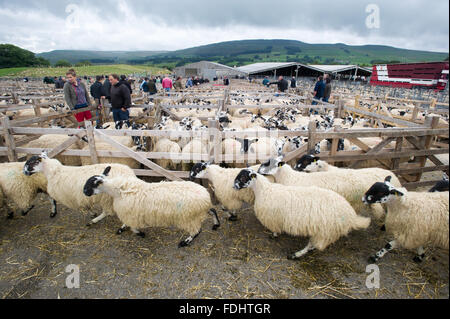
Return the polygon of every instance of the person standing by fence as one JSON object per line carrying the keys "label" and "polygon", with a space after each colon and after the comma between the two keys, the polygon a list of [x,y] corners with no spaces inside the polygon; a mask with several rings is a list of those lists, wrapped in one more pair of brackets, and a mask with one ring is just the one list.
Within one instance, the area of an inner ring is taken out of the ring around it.
{"label": "person standing by fence", "polygon": [[102,107],[101,100],[102,96],[102,89],[104,77],[102,76],[96,76],[96,82],[91,86],[90,91],[91,95],[94,99],[95,103],[95,107],[97,108],[96,114],[98,118],[97,121],[97,125],[101,124],[100,116]]}
{"label": "person standing by fence", "polygon": [[317,81],[315,85],[314,91],[314,95],[312,103],[312,105],[316,105],[318,104],[317,101],[320,101],[323,97],[324,96],[325,84],[323,80],[323,76],[319,76]]}
{"label": "person standing by fence", "polygon": [[331,84],[331,80],[329,76],[327,78],[326,76],[325,83],[326,83],[325,85],[323,101],[328,103],[329,99],[331,95],[331,91],[332,89]]}
{"label": "person standing by fence", "polygon": [[[85,85],[81,80],[77,78],[76,73],[74,69],[71,69],[66,73],[67,81],[64,86],[64,98],[67,104],[71,110],[75,110],[90,107],[91,103],[89,95]],[[86,120],[92,119],[92,115],[90,111],[83,111],[85,112],[76,113],[75,118],[77,119],[78,123],[82,123]],[[78,126],[81,127],[82,125]]]}
{"label": "person standing by fence", "polygon": [[170,93],[170,92],[173,87],[173,83],[171,79],[167,76],[165,76],[165,77],[162,81],[162,86],[165,92]]}
{"label": "person standing by fence", "polygon": [[180,77],[178,77],[175,82],[174,85],[174,89],[177,91],[182,91],[183,89],[182,78]]}
{"label": "person standing by fence", "polygon": [[105,81],[103,82],[102,89],[102,98],[106,98],[109,102],[110,104],[111,102],[111,82],[110,84],[109,79],[106,75],[105,77]]}
{"label": "person standing by fence", "polygon": [[145,93],[149,93],[149,86],[148,84],[149,78],[146,77],[143,81],[140,86],[140,89]]}
{"label": "person standing by fence", "polygon": [[113,74],[109,76],[109,80],[111,84],[111,105],[113,114],[114,122],[121,126],[125,122],[129,125],[129,112],[128,110],[131,106],[131,94],[128,88],[125,84],[120,83],[118,74]]}
{"label": "person standing by fence", "polygon": [[279,81],[274,82],[270,82],[269,85],[277,84],[278,90],[279,93],[283,93],[288,89],[289,85],[288,81],[283,78],[283,76],[280,76],[278,80]]}

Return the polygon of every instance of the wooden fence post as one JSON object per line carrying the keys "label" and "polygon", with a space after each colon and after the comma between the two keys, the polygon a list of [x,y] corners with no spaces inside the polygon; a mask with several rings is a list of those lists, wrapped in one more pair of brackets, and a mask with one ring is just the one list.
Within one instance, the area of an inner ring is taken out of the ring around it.
{"label": "wooden fence post", "polygon": [[38,100],[34,99],[32,101],[34,110],[36,117],[40,117],[41,115],[41,110],[39,105],[38,104]]}
{"label": "wooden fence post", "polygon": [[214,119],[215,120],[208,120],[208,124],[210,147],[209,151],[210,161],[212,163],[218,163],[219,161],[219,157],[220,157],[222,153],[221,144],[221,136],[219,128],[219,123],[218,121]]}
{"label": "wooden fence post", "polygon": [[98,164],[99,162],[95,144],[94,129],[91,121],[85,121],[86,131],[87,136],[89,144],[89,148],[91,157],[92,164]]}
{"label": "wooden fence post", "polygon": [[[339,138],[338,136],[337,138],[333,138],[332,141],[330,152],[330,156],[335,156],[338,150]],[[338,133],[339,132],[341,131],[341,126],[337,125],[336,127],[335,125],[334,131]],[[336,163],[333,161],[329,161],[330,164],[333,165]]]}
{"label": "wooden fence post", "polygon": [[[434,116],[430,117],[426,117],[425,122],[425,126],[429,126],[429,128],[434,129],[438,128],[439,120],[440,116]],[[424,147],[425,150],[429,149],[431,146],[434,135],[428,135],[423,138],[421,142]],[[427,160],[427,156],[422,156],[424,157],[418,157],[420,165],[419,167],[421,168],[425,167],[425,165]],[[422,176],[422,172],[421,172],[416,175],[416,181],[420,181],[420,180]]]}
{"label": "wooden fence post", "polygon": [[2,120],[3,132],[4,136],[5,144],[7,148],[8,160],[11,162],[17,162],[18,160],[17,154],[16,151],[16,147],[13,135],[11,135],[10,124],[9,118],[6,115]]}
{"label": "wooden fence post", "polygon": [[[397,137],[396,140],[395,152],[401,152],[403,144],[403,137]],[[392,169],[398,169],[399,167],[400,158],[393,158],[392,161]]]}
{"label": "wooden fence post", "polygon": [[314,151],[315,147],[315,140],[316,124],[314,121],[310,121],[309,123],[308,130],[308,154],[310,154]]}

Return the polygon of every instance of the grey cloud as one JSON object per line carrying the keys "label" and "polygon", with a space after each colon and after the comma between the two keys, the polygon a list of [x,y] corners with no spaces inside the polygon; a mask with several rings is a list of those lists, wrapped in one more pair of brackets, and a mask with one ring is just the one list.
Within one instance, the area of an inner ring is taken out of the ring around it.
{"label": "grey cloud", "polygon": [[[239,27],[243,34],[256,34],[258,38],[269,38],[274,35],[292,34],[293,29],[298,31],[295,40],[305,41],[301,34],[308,35],[309,42],[342,42],[352,44],[384,44],[414,49],[448,51],[449,45],[449,2],[445,0],[436,0],[432,2],[424,0],[405,0],[401,1],[383,0],[342,0],[329,2],[308,0],[301,1],[291,0],[274,1],[258,0],[248,0],[208,1],[204,0],[158,1],[135,0],[126,2],[121,0],[79,1],[24,0],[15,2],[0,0],[0,41],[14,39],[14,25],[18,26],[17,38],[25,38],[27,27],[29,36],[34,36],[44,44],[46,38],[59,46],[64,42],[56,35],[48,34],[52,24],[59,27],[68,15],[65,11],[67,4],[76,3],[85,15],[90,14],[97,26],[101,24],[105,27],[100,37],[104,39],[113,37],[110,30],[112,26],[127,28],[136,34],[129,35],[130,47],[144,47],[145,43],[131,43],[131,41],[147,41],[146,49],[156,50],[188,47],[205,43],[239,38]],[[25,12],[38,12],[42,17],[42,30],[36,30],[36,23],[26,19],[2,17],[2,9]],[[365,8],[370,2],[380,6],[381,29],[368,29],[365,24],[366,15]],[[186,39],[178,43],[173,43],[186,28],[205,33],[205,39],[201,40],[201,34],[195,34],[196,41],[191,43]],[[156,30],[154,26],[158,27],[159,32],[164,32],[164,26],[168,29],[167,40],[160,40],[163,36],[151,34]],[[114,39],[109,39],[109,44],[97,44],[109,50],[114,43]],[[333,34],[333,39],[322,37],[320,32]],[[81,50],[93,45],[81,42]],[[139,31],[139,24],[151,29]],[[125,11],[121,10],[121,3],[125,3]],[[42,43],[38,50],[45,50]]]}

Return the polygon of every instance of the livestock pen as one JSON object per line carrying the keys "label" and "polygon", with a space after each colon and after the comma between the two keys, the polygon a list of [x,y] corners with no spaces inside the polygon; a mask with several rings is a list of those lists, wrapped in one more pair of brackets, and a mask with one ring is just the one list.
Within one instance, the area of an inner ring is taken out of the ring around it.
{"label": "livestock pen", "polygon": [[[145,239],[138,239],[130,234],[114,235],[119,225],[117,219],[112,218],[90,229],[85,228],[87,217],[63,207],[55,220],[40,212],[51,209],[41,196],[30,216],[0,222],[0,254],[4,257],[0,267],[0,296],[5,298],[56,297],[184,298],[448,298],[448,252],[432,248],[425,263],[417,265],[410,260],[408,252],[398,251],[379,265],[382,276],[381,289],[371,290],[365,286],[367,258],[388,238],[372,225],[368,231],[355,232],[337,242],[329,250],[314,253],[299,262],[285,261],[285,252],[292,251],[307,240],[283,235],[277,241],[268,239],[268,234],[254,216],[251,207],[246,207],[238,222],[224,221],[218,232],[209,231],[209,223],[195,244],[186,250],[177,249],[176,244],[184,234],[166,229],[153,229]],[[405,187],[415,189],[433,185],[439,178],[436,173],[449,172],[449,164],[439,156],[448,154],[448,127],[439,126],[440,115],[448,115],[448,110],[432,109],[432,114],[417,122],[415,117],[407,120],[384,112],[381,104],[387,95],[378,96],[368,108],[361,106],[364,95],[349,97],[338,92],[329,103],[311,104],[311,97],[298,91],[274,96],[275,91],[260,86],[232,81],[230,88],[220,88],[207,85],[194,89],[153,96],[153,103],[148,103],[148,97],[134,96],[134,107],[139,115],[132,120],[147,124],[149,129],[141,130],[124,129],[120,130],[97,129],[89,122],[79,129],[71,111],[60,111],[43,115],[39,111],[62,101],[61,92],[42,93],[26,91],[2,97],[12,103],[0,106],[0,112],[13,112],[25,107],[34,109],[35,116],[24,119],[2,118],[0,127],[3,138],[0,155],[6,161],[22,161],[45,150],[49,156],[88,157],[93,164],[105,159],[132,159],[141,165],[134,173],[149,181],[164,179],[174,181],[189,178],[189,171],[165,169],[155,162],[161,159],[172,159],[182,161],[209,161],[213,163],[233,165],[237,163],[252,164],[267,160],[271,156],[255,154],[222,154],[223,139],[252,139],[267,135],[274,138],[297,137],[308,138],[306,143],[284,154],[284,161],[294,160],[313,151],[318,141],[330,140],[330,148],[319,153],[320,158],[339,166],[356,168],[374,165],[389,169],[398,176]],[[306,130],[241,131],[225,131],[217,116],[234,110],[253,109],[264,112],[274,112],[285,108],[294,108],[306,116],[312,109],[324,114],[334,113],[335,118],[358,117],[367,119],[368,127],[349,130],[338,126],[319,131],[315,122],[310,121]],[[207,152],[191,154],[156,152],[152,150],[136,151],[119,143],[114,137],[124,137],[188,139],[203,138],[208,140]],[[212,116],[198,116],[207,128],[197,131],[161,130],[155,128],[163,116],[176,121],[181,121],[180,111],[189,110],[210,110]],[[62,135],[71,136],[65,142],[46,149],[23,147],[30,141],[44,135]],[[82,280],[80,289],[65,289],[64,270],[68,264],[79,264]],[[337,150],[341,138],[358,146],[358,150]],[[69,148],[84,137],[89,148],[83,150]],[[65,123],[66,128],[52,128],[47,125],[55,120]],[[100,150],[95,147],[99,140],[111,146],[111,150]],[[17,105],[23,97],[33,97],[29,105]],[[243,95],[248,99],[260,100],[254,105],[241,101]],[[379,138],[376,144],[368,144],[364,138]],[[107,122],[109,117],[106,111],[100,120]],[[44,102],[39,100],[51,95],[57,96]],[[423,112],[422,106],[417,105],[416,114]]]}

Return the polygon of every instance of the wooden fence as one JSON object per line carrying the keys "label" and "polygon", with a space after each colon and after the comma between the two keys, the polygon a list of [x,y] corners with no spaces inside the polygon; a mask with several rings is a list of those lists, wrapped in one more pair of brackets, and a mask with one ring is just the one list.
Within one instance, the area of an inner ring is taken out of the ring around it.
{"label": "wooden fence", "polygon": [[[58,155],[91,157],[92,163],[98,163],[100,157],[121,158],[131,158],[142,164],[145,169],[135,170],[136,175],[164,177],[170,180],[178,180],[188,177],[189,172],[181,171],[169,171],[155,164],[153,160],[166,159],[189,161],[210,161],[214,163],[261,162],[268,159],[267,155],[252,156],[248,154],[222,154],[222,140],[226,138],[255,138],[261,136],[262,132],[223,132],[218,129],[219,124],[215,118],[200,119],[208,122],[208,130],[204,132],[191,132],[144,130],[98,130],[93,128],[91,122],[85,122],[85,128],[73,128],[57,129],[25,126],[40,124],[53,119],[65,118],[73,120],[73,112],[38,116],[39,103],[33,104],[36,114],[35,118],[16,121],[10,121],[6,116],[2,120],[0,130],[4,139],[4,145],[0,145],[0,155],[11,161],[23,160],[19,154],[40,154],[44,149],[23,148],[24,140],[16,141],[14,135],[25,135],[29,138],[35,138],[47,134],[60,134],[73,136],[65,142],[48,150],[50,158]],[[334,104],[322,102],[317,105],[309,104],[310,98],[294,94],[286,94],[279,98],[290,98],[302,101],[294,107],[306,114],[311,109],[333,110],[336,116],[342,117],[346,114],[358,114],[367,118],[378,128],[371,128],[344,130],[338,126],[328,131],[317,131],[314,123],[310,122],[308,131],[269,131],[270,137],[301,136],[308,137],[308,143],[285,155],[286,161],[298,158],[314,149],[316,143],[326,139],[331,140],[331,150],[320,154],[321,158],[332,163],[345,163],[357,169],[364,161],[376,161],[377,165],[391,170],[399,176],[408,190],[433,184],[437,181],[420,181],[422,174],[426,172],[437,171],[449,172],[449,165],[442,162],[436,155],[449,153],[448,144],[436,144],[435,140],[439,136],[448,138],[449,128],[438,127],[439,117],[428,117],[423,124],[406,121],[360,107],[345,106],[342,99],[337,98]],[[137,152],[116,142],[112,136],[169,137],[205,138],[210,142],[207,154],[177,154],[154,152]],[[171,109],[190,108],[211,108],[217,112],[234,108],[281,108],[289,106],[276,104],[264,105],[231,105],[230,101],[239,93],[226,89],[216,96],[217,104],[204,106],[194,105],[174,105],[162,102],[168,98],[163,96],[155,97],[156,118],[162,110],[170,114],[175,120],[179,119]],[[348,151],[337,151],[339,139],[345,139],[358,146],[360,150]],[[88,139],[89,150],[67,149],[85,135]],[[111,145],[112,151],[97,150],[95,146],[95,137]],[[362,138],[377,137],[382,139],[377,145],[369,146]],[[260,97],[268,92],[255,91],[251,97]],[[404,127],[381,128],[383,123]],[[427,160],[431,161],[434,166],[426,166]],[[178,98],[183,97],[183,92],[173,97]],[[412,159],[405,163],[405,159]]]}

